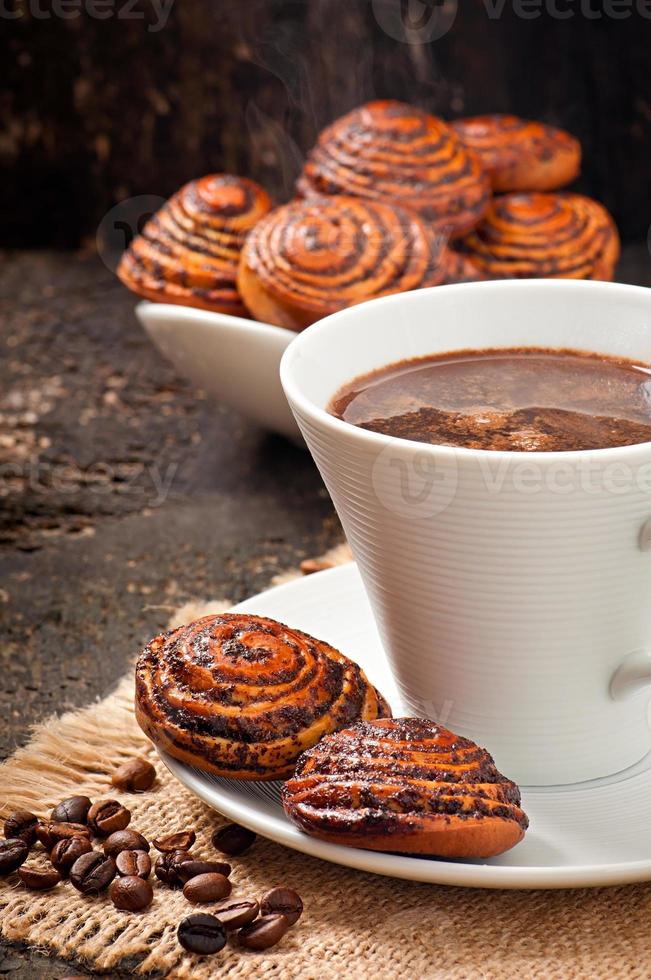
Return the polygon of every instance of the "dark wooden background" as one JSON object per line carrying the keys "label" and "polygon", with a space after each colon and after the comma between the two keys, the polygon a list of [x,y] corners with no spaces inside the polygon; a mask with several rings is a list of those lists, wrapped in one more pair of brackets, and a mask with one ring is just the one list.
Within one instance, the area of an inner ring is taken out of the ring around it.
{"label": "dark wooden background", "polygon": [[[604,201],[613,211],[625,239],[645,239],[651,217],[649,203],[651,144],[651,3],[646,3],[646,18],[635,8],[645,0],[630,0],[631,9],[601,6],[603,0],[555,0],[558,10],[574,14],[561,20],[550,13],[550,0],[541,0],[540,16],[524,20],[511,0],[505,0],[500,17],[487,14],[500,0],[461,0],[449,33],[431,43],[405,43],[383,30],[377,9],[391,7],[427,24],[427,14],[420,0],[200,0],[174,0],[167,24],[158,31],[151,0],[132,0],[143,20],[114,16],[100,20],[82,11],[66,20],[56,15],[55,0],[3,0],[0,28],[0,172],[1,246],[75,246],[94,236],[101,217],[117,202],[137,194],[168,195],[187,179],[218,168],[249,174],[263,180],[278,197],[287,197],[302,156],[323,123],[372,96],[393,96],[413,101],[447,117],[488,110],[511,111],[562,124],[581,137],[586,158],[580,188]],[[444,15],[454,10],[455,0],[438,0]],[[114,15],[126,1],[115,0]],[[21,15],[8,20],[7,9]]]}

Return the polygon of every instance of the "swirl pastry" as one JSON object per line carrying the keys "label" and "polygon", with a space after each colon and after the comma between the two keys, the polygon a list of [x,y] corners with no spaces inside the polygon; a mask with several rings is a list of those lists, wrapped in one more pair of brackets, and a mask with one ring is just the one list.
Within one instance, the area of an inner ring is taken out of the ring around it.
{"label": "swirl pastry", "polygon": [[487,278],[480,270],[471,259],[460,253],[454,249],[446,248],[442,257],[443,275],[442,285],[483,281]]}
{"label": "swirl pastry", "polygon": [[482,223],[461,241],[459,247],[488,278],[534,277],[611,280],[620,250],[617,227],[604,207],[588,197],[569,193],[548,194],[536,193],[515,193],[496,197]]}
{"label": "swirl pastry", "polygon": [[276,780],[290,776],[299,753],[315,744],[321,737],[358,720],[390,715],[389,707],[358,666],[329,645],[268,618],[236,613],[208,616],[153,639],[140,656],[136,668],[136,717],[142,729],[157,746],[172,756],[221,776],[260,780]]}
{"label": "swirl pastry", "polygon": [[465,233],[479,221],[489,203],[490,183],[477,156],[463,146],[452,129],[443,121],[421,110],[396,101],[380,100],[363,105],[334,122],[320,134],[317,144],[310,153],[297,186],[298,193],[307,198],[317,195],[350,195],[393,202],[416,211],[420,216],[453,236]]}
{"label": "swirl pastry", "polygon": [[351,197],[334,197],[311,201],[294,201],[275,210],[259,222],[247,239],[241,258],[238,286],[245,303],[257,319],[298,331],[322,317],[359,302],[393,293],[439,284],[444,276],[441,261],[444,240],[424,224],[416,214],[384,202],[363,200]]}
{"label": "swirl pastry", "polygon": [[566,131],[538,122],[524,120],[512,115],[494,114],[461,119],[450,123],[465,146],[476,153],[484,169],[489,173],[494,191],[549,191],[565,186],[577,177],[580,171],[581,157],[580,143]]}
{"label": "swirl pastry", "polygon": [[487,751],[427,719],[403,718],[364,722],[327,737],[300,757],[294,776],[282,787],[282,803],[289,818],[308,834],[330,842],[367,849],[454,858],[488,858],[509,849],[522,839],[529,821],[520,807],[520,794],[517,785],[500,774]]}
{"label": "swirl pastry", "polygon": [[264,189],[251,180],[226,174],[213,174],[188,183],[169,199],[147,223],[141,234],[134,238],[119,264],[118,275],[125,285],[139,295],[154,301],[185,305],[241,316],[248,315],[236,288],[237,265],[246,234],[271,207],[271,201]]}

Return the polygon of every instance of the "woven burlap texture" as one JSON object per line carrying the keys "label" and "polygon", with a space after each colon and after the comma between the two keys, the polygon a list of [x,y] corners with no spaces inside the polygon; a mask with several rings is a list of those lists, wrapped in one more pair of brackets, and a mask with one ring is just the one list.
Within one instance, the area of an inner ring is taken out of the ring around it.
{"label": "woven burlap texture", "polygon": [[[418,978],[454,980],[530,978],[590,978],[647,980],[651,972],[651,885],[565,891],[488,891],[424,885],[360,873],[303,856],[260,838],[247,856],[233,859],[233,897],[258,897],[279,882],[296,888],[305,900],[305,915],[276,948],[259,954],[239,951],[233,941],[217,956],[203,959],[184,953],[176,941],[176,924],[192,910],[181,894],[156,884],[153,906],[141,915],[116,911],[106,896],[89,900],[65,882],[49,893],[26,892],[13,876],[0,880],[0,924],[3,936],[83,960],[95,970],[109,972],[126,957],[138,958],[137,974],[153,971],[168,977],[189,978],[228,977],[336,980],[392,980]],[[133,681],[130,675],[103,701],[39,726],[30,742],[0,768],[0,800],[4,812],[21,806],[43,815],[60,799],[72,793],[120,798],[132,812],[131,826],[149,837],[192,827],[197,831],[196,853],[203,857],[215,856],[209,836],[222,819],[186,791],[169,775],[136,725],[132,711]],[[117,794],[110,785],[110,772],[133,755],[145,755],[157,764],[158,780],[146,794]],[[180,618],[186,620],[226,607],[222,602],[183,607]]]}

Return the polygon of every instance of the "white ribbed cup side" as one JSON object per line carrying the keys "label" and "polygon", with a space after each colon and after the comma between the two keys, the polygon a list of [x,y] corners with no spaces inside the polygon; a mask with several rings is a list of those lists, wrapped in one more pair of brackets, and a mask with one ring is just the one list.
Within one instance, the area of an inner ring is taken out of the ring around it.
{"label": "white ribbed cup side", "polygon": [[[647,719],[651,668],[642,651],[651,651],[651,522],[641,531],[651,516],[651,444],[577,453],[491,453],[416,444],[367,432],[333,419],[323,410],[334,393],[351,378],[403,359],[456,350],[495,347],[576,348],[651,363],[651,290],[618,284],[553,280],[521,280],[438,287],[379,299],[334,314],[297,336],[282,357],[281,378],[285,393],[330,492],[355,555],[394,674],[409,705],[487,746],[504,772],[526,784],[569,783],[615,773],[636,762],[651,748],[651,733]],[[632,654],[612,691],[609,686],[615,671]]]}
{"label": "white ribbed cup side", "polygon": [[522,453],[500,467],[483,454],[445,452],[439,456],[410,442],[391,440],[383,446],[370,446],[353,426],[329,427],[309,417],[294,405],[297,420],[332,498],[357,561],[400,692],[414,713],[424,714],[485,745],[508,776],[527,784],[570,783],[616,772],[638,761],[651,747],[645,694],[618,703],[609,694],[610,678],[627,654],[649,646],[651,639],[651,557],[638,548],[639,529],[651,514],[651,490],[636,470],[629,473],[629,489],[621,493],[622,472],[592,467],[588,482],[578,463],[527,460],[528,470],[522,470]]}

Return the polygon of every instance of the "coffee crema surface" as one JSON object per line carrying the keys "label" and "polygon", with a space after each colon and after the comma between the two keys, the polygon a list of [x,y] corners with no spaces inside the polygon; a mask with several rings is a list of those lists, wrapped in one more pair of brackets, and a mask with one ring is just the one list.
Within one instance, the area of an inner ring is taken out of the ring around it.
{"label": "coffee crema surface", "polygon": [[651,366],[627,360],[576,350],[532,347],[457,351],[398,362],[352,380],[335,395],[327,408],[331,414],[359,427],[397,437],[432,444],[490,450],[531,451],[569,451],[616,447],[651,441]]}

